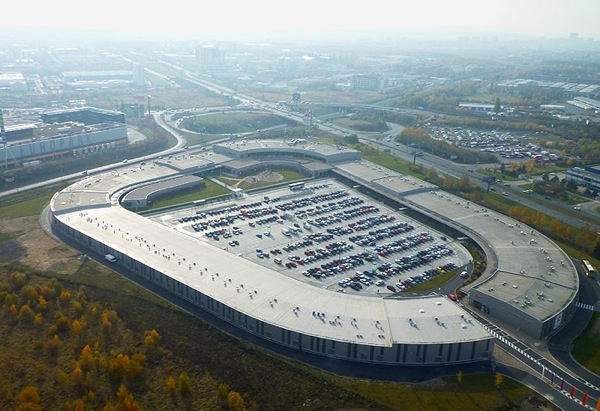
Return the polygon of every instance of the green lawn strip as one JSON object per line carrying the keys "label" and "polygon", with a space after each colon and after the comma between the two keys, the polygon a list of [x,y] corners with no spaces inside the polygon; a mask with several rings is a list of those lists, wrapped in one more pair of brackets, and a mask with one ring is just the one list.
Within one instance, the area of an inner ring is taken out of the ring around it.
{"label": "green lawn strip", "polygon": [[590,199],[580,195],[573,193],[568,192],[568,198],[565,200],[560,200],[570,205],[574,205],[590,201]]}
{"label": "green lawn strip", "polygon": [[507,175],[509,174],[504,174],[500,172],[499,168],[496,170],[485,168],[478,168],[476,171],[481,174],[483,174],[487,176],[496,177],[497,180],[515,181],[519,181],[519,178],[515,176]]}
{"label": "green lawn strip", "polygon": [[425,282],[421,283],[402,291],[403,293],[420,292],[434,290],[438,288],[456,276],[457,269],[434,277],[430,279]]}
{"label": "green lawn strip", "polygon": [[505,377],[500,387],[495,387],[495,376],[491,374],[464,375],[461,383],[457,383],[455,376],[442,378],[441,382],[436,382],[431,385],[427,384],[403,384],[388,382],[351,379],[340,377],[333,377],[337,385],[341,385],[365,398],[395,410],[442,410],[475,409],[486,410],[495,409],[504,405],[509,401],[517,401],[533,393],[530,389],[509,378]]}
{"label": "green lawn strip", "polygon": [[531,173],[529,173],[530,175],[539,176],[546,174],[564,172],[567,168],[560,166],[550,165],[546,165],[542,167],[535,167]]}
{"label": "green lawn strip", "polygon": [[35,196],[21,202],[12,203],[8,205],[0,207],[0,218],[17,218],[31,216],[40,214],[46,204],[48,204],[55,192],[47,193],[48,192]]}
{"label": "green lawn strip", "polygon": [[517,96],[508,94],[501,94],[499,95],[486,93],[478,94],[480,93],[467,96],[463,97],[463,101],[478,102],[489,104],[495,104],[497,97],[500,98],[501,104],[520,104],[523,100],[521,96]]}
{"label": "green lawn strip", "polygon": [[146,210],[152,210],[175,205],[181,204],[214,197],[229,193],[229,190],[207,179],[205,179],[206,186],[199,189],[196,188],[183,191],[172,196],[165,197],[156,201]]}
{"label": "green lawn strip", "polygon": [[572,354],[575,360],[588,370],[596,374],[600,374],[600,352],[597,348],[597,345],[600,338],[600,332],[598,332],[598,324],[600,320],[600,313],[594,313],[589,323],[584,331],[573,341],[572,348]]}
{"label": "green lawn strip", "polygon": [[374,130],[375,125],[373,121],[364,120],[356,119],[345,117],[341,117],[332,120],[332,123],[343,127],[358,130],[367,131],[365,130],[380,131],[386,131],[384,130]]}
{"label": "green lawn strip", "polygon": [[[513,181],[520,181],[519,177],[506,173],[502,173],[499,164],[495,169],[485,168],[478,168],[477,171],[482,174],[495,177],[500,180]],[[553,166],[545,166],[543,167],[536,167],[530,172],[525,173],[529,176],[540,176],[545,174],[562,172],[565,171],[565,167]],[[506,172],[510,171],[510,165],[506,165]]]}
{"label": "green lawn strip", "polygon": [[362,158],[386,168],[407,175],[411,175],[422,179],[426,176],[415,168],[414,170],[412,163],[398,158],[398,157],[379,151],[372,152],[370,151],[363,151]]}
{"label": "green lawn strip", "polygon": [[281,117],[275,115],[262,112],[226,112],[222,113],[214,113],[198,115],[184,119],[182,123],[182,128],[195,131],[204,127],[209,134],[220,134],[243,133],[271,127],[286,124],[286,120]]}
{"label": "green lawn strip", "polygon": [[534,186],[534,184],[532,183],[526,183],[524,184],[520,184],[518,185],[519,189],[524,190],[533,190]]}
{"label": "green lawn strip", "polygon": [[115,298],[128,298],[134,295],[137,297],[161,306],[166,306],[173,309],[179,309],[157,295],[144,289],[93,260],[90,259],[80,265],[74,275],[66,275],[58,273],[53,273],[53,276],[63,281],[76,281],[76,283],[94,287],[110,291],[115,293]]}
{"label": "green lawn strip", "polygon": [[0,232],[0,242],[2,242],[10,240],[22,234],[22,232],[12,233],[8,233]]}
{"label": "green lawn strip", "polygon": [[232,177],[224,176],[220,175],[222,176],[216,176],[215,179],[223,183],[224,184],[232,186],[238,183],[242,180],[242,177]]}
{"label": "green lawn strip", "polygon": [[227,137],[222,135],[211,135],[197,134],[181,130],[180,132],[184,137],[188,146],[192,146],[204,144]]}
{"label": "green lawn strip", "polygon": [[[563,213],[569,215],[578,219],[589,223],[596,224],[598,220],[597,218],[591,218],[584,213],[583,212],[570,209],[566,209],[556,204],[561,199],[543,200],[538,197],[533,199],[536,203],[541,204],[558,212]],[[584,201],[576,201],[570,204],[578,204],[582,202],[589,201],[588,199],[584,199]]]}

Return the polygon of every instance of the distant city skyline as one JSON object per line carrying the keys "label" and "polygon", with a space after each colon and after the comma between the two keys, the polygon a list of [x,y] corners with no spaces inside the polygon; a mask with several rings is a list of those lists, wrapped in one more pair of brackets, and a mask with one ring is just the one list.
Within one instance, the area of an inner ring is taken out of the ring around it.
{"label": "distant city skyline", "polygon": [[216,40],[323,40],[321,41],[381,37],[404,38],[437,38],[450,36],[522,36],[568,38],[575,31],[581,39],[600,38],[600,26],[596,23],[600,12],[600,0],[574,0],[567,2],[556,0],[505,0],[494,2],[483,2],[475,0],[422,0],[406,4],[402,2],[393,4],[382,0],[374,0],[362,3],[350,3],[337,0],[324,1],[306,0],[302,2],[282,4],[273,0],[231,1],[200,3],[190,7],[190,3],[180,0],[173,0],[156,5],[148,2],[107,0],[85,6],[73,0],[55,0],[50,2],[35,0],[31,2],[10,2],[3,7],[0,31],[15,28],[32,30],[66,29],[65,36],[73,35],[73,30],[95,33],[103,32],[112,39],[121,36],[126,40],[187,38],[192,39],[212,38]]}

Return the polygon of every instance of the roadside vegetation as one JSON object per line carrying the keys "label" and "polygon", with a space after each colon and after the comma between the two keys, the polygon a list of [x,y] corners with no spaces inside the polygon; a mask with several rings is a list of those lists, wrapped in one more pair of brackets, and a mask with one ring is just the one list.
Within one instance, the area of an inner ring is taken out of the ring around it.
{"label": "roadside vegetation", "polygon": [[170,194],[157,199],[150,207],[144,209],[144,211],[150,210],[154,210],[162,208],[181,204],[190,203],[194,201],[211,198],[228,194],[231,192],[228,189],[210,180],[205,178],[204,181],[206,187],[189,189],[174,194]]}
{"label": "roadside vegetation", "polygon": [[594,313],[589,323],[584,331],[573,341],[572,350],[572,355],[576,361],[590,371],[596,374],[600,374],[600,352],[598,349],[598,342],[600,338],[600,313]]}

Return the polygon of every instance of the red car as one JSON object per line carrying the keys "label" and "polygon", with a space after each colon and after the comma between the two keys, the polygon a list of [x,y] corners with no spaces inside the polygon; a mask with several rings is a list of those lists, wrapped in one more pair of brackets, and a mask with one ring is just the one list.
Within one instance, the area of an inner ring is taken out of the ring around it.
{"label": "red car", "polygon": [[456,302],[458,300],[456,295],[454,294],[449,294],[448,296],[451,300]]}
{"label": "red car", "polygon": [[393,292],[397,292],[396,291],[395,287],[391,285],[387,285],[387,289]]}

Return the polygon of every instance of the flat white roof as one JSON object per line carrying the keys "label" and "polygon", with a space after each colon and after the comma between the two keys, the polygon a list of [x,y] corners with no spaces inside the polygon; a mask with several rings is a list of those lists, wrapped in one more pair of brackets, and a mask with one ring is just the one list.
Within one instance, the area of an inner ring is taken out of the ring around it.
{"label": "flat white roof", "polygon": [[[393,343],[431,343],[469,341],[490,337],[486,330],[473,321],[468,322],[468,314],[458,305],[441,296],[396,299],[373,296],[342,294],[319,288],[279,273],[247,259],[238,257],[209,243],[195,239],[186,233],[163,225],[123,209],[116,201],[119,194],[145,182],[179,175],[169,164],[151,162],[145,165],[128,164],[117,170],[85,178],[55,195],[51,206],[57,218],[80,231],[213,298],[243,313],[263,321],[306,334],[342,341],[388,347]],[[510,303],[519,289],[522,295],[547,288],[549,264],[554,266],[553,277],[552,304],[526,310],[530,315],[542,320],[559,311],[572,300],[577,284],[574,268],[562,250],[539,233],[530,234],[529,228],[520,228],[514,220],[440,191],[434,186],[420,180],[402,175],[366,161],[362,160],[338,165],[339,169],[370,185],[375,185],[416,205],[467,227],[484,237],[497,254],[499,273],[481,287],[498,289],[497,281],[512,285],[509,293],[496,292],[496,297]],[[219,164],[232,158],[205,152],[201,154],[186,154],[174,161],[183,161],[185,169],[202,159]],[[530,244],[532,237],[537,242]]]}
{"label": "flat white roof", "polygon": [[307,334],[334,340],[389,347],[393,343],[430,343],[471,341],[489,337],[487,331],[477,324],[464,323],[465,312],[460,306],[441,296],[415,299],[384,299],[380,297],[343,294],[316,287],[281,274],[202,241],[196,240],[187,234],[170,228],[126,210],[115,201],[119,193],[146,181],[170,177],[177,173],[168,166],[151,163],[142,166],[138,164],[126,164],[121,169],[87,177],[56,194],[51,205],[57,218],[78,230],[112,247],[117,251],[131,256],[185,284],[243,313],[266,322]]}
{"label": "flat white roof", "polygon": [[[109,207],[70,212],[57,217],[76,229],[103,243],[111,245],[114,250],[136,258],[145,264],[241,312],[265,322],[306,334],[334,340],[379,346],[390,346],[394,343],[415,343],[428,344],[478,340],[489,337],[487,331],[475,322],[463,326],[465,312],[460,306],[441,296],[413,299],[394,299],[342,294],[319,288],[278,273],[246,259],[237,257],[226,251],[128,211],[117,205]],[[408,319],[413,319],[417,326],[411,325]],[[434,322],[436,316],[444,325]]]}
{"label": "flat white roof", "polygon": [[458,197],[440,191],[436,192],[414,194],[407,197],[410,201],[423,205],[428,209],[447,219],[473,230],[486,240],[497,256],[498,272],[490,279],[473,288],[488,292],[496,298],[513,305],[515,298],[522,303],[526,295],[533,298],[539,291],[550,297],[528,307],[524,312],[540,321],[545,321],[567,306],[575,297],[578,287],[578,278],[575,268],[565,252],[543,235],[511,218],[484,208]]}
{"label": "flat white roof", "polygon": [[[489,293],[498,299],[512,305],[522,305],[526,295],[537,300],[535,304],[529,304],[523,312],[540,321],[544,321],[556,314],[571,302],[577,293],[578,281],[576,270],[566,253],[545,236],[511,218],[437,189],[437,187],[412,177],[403,176],[372,163],[364,161],[339,164],[336,168],[352,174],[371,186],[375,186],[396,195],[422,209],[435,213],[440,220],[459,224],[477,233],[487,241],[489,247],[495,251],[499,271],[490,279],[479,285],[473,285],[482,292]],[[547,297],[538,301],[536,297],[541,292]]]}

